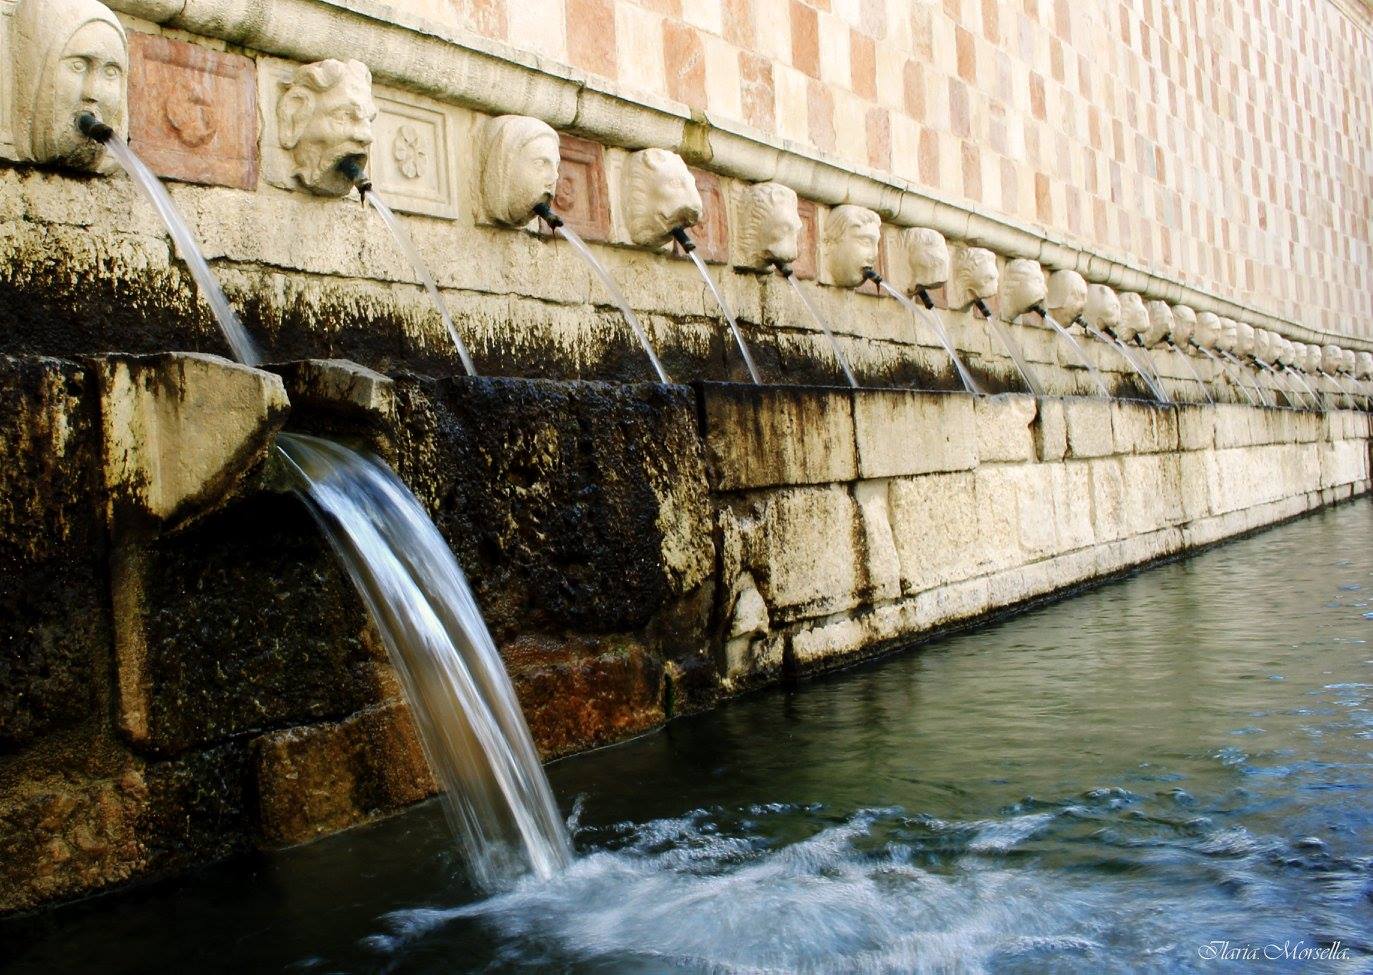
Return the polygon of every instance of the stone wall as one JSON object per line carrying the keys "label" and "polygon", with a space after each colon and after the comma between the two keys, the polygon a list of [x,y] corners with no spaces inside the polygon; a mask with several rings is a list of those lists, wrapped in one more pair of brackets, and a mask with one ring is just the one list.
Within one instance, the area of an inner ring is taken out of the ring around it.
{"label": "stone wall", "polygon": [[1370,490],[1370,415],[1356,412],[1306,413],[1231,405],[1170,408],[1070,399],[718,384],[676,386],[383,376],[346,363],[292,363],[266,374],[200,355],[0,358],[0,642],[0,913],[29,909],[259,847],[298,843],[401,808],[434,790],[393,672],[361,605],[300,503],[282,490],[269,447],[279,426],[368,445],[386,457],[416,492],[468,572],[544,756],[558,756],[624,739],[746,689],[849,663],[951,627]]}

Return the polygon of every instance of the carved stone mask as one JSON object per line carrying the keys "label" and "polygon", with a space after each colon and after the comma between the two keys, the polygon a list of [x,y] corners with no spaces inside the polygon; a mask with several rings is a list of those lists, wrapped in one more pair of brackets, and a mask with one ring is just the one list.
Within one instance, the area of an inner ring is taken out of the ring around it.
{"label": "carved stone mask", "polygon": [[1008,262],[1001,275],[999,291],[998,310],[1000,317],[1008,321],[1012,320],[1044,302],[1047,294],[1047,284],[1041,267],[1036,261],[1025,259],[1015,259]]}
{"label": "carved stone mask", "polygon": [[1274,361],[1275,345],[1273,333],[1266,329],[1254,329],[1254,341],[1253,354],[1254,358],[1263,363],[1270,364]]}
{"label": "carved stone mask", "polygon": [[1203,349],[1212,349],[1217,347],[1221,336],[1221,323],[1219,318],[1214,312],[1204,311],[1196,314],[1196,326],[1192,338],[1192,344]]}
{"label": "carved stone mask", "polygon": [[1234,353],[1237,348],[1239,338],[1237,324],[1234,320],[1220,317],[1216,347],[1220,351],[1226,353]]}
{"label": "carved stone mask", "polygon": [[1140,337],[1143,345],[1147,347],[1155,346],[1171,333],[1173,324],[1173,316],[1171,308],[1166,302],[1159,300],[1154,300],[1147,303],[1146,308],[1149,322],[1147,330]]}
{"label": "carved stone mask", "polygon": [[1087,285],[1081,274],[1076,271],[1064,269],[1057,271],[1050,275],[1047,284],[1046,304],[1056,321],[1065,326],[1070,324],[1083,313],[1086,303],[1088,290]]}
{"label": "carved stone mask", "polygon": [[482,203],[489,220],[500,225],[518,227],[528,224],[534,217],[534,207],[551,202],[557,189],[560,161],[560,141],[556,132],[541,120],[529,116],[506,115],[488,120],[483,129],[483,141],[481,189]]}
{"label": "carved stone mask", "polygon": [[1148,312],[1140,295],[1131,291],[1120,294],[1121,315],[1120,322],[1116,329],[1116,336],[1124,342],[1129,342],[1134,338],[1148,332],[1149,320]]}
{"label": "carved stone mask", "polygon": [[985,299],[996,295],[999,284],[999,274],[995,254],[985,248],[963,247],[957,249],[954,261],[953,275],[947,292],[950,308],[963,309],[968,307],[977,299]]}
{"label": "carved stone mask", "polygon": [[741,266],[757,270],[765,270],[777,263],[790,264],[799,258],[799,240],[802,227],[796,192],[780,183],[768,182],[748,186],[743,190],[740,206],[740,238]]}
{"label": "carved stone mask", "polygon": [[1119,325],[1121,314],[1121,306],[1119,298],[1109,287],[1099,284],[1093,284],[1088,287],[1083,316],[1094,328],[1114,335]]}
{"label": "carved stone mask", "polygon": [[1357,375],[1363,379],[1373,379],[1373,352],[1363,351],[1358,353],[1357,358]]}
{"label": "carved stone mask", "polygon": [[1342,357],[1342,371],[1352,376],[1354,373],[1357,361],[1356,353],[1352,350],[1343,350]]}
{"label": "carved stone mask", "polygon": [[1236,334],[1235,354],[1243,356],[1252,356],[1256,347],[1256,337],[1254,328],[1246,323],[1235,322]]}
{"label": "carved stone mask", "polygon": [[116,165],[101,145],[85,137],[75,127],[76,116],[88,111],[124,136],[127,132],[127,96],[128,50],[124,29],[112,12],[97,0],[23,0],[13,15],[12,36],[14,132],[17,153],[22,159],[108,173]]}
{"label": "carved stone mask", "polygon": [[831,209],[825,224],[824,249],[827,270],[833,283],[842,287],[856,287],[864,282],[864,269],[875,267],[878,260],[881,220],[876,212],[859,206],[844,204]]}
{"label": "carved stone mask", "polygon": [[673,230],[694,226],[702,217],[703,203],[694,179],[681,157],[665,149],[651,148],[631,154],[625,165],[625,202],[626,224],[632,243],[641,246],[659,248],[669,243]]}
{"label": "carved stone mask", "polygon": [[914,228],[906,232],[912,283],[915,287],[932,288],[940,287],[948,281],[950,273],[950,256],[947,242],[943,235],[934,230],[926,228]]}
{"label": "carved stone mask", "polygon": [[358,60],[340,61],[331,59],[299,67],[277,105],[279,143],[292,159],[294,177],[302,187],[321,195],[342,196],[352,190],[352,182],[337,169],[340,162],[352,158],[365,167],[373,140],[373,123],[379,112],[371,94],[372,77],[369,69]]}
{"label": "carved stone mask", "polygon": [[1173,345],[1186,352],[1188,345],[1193,339],[1197,325],[1197,315],[1190,306],[1182,305],[1176,305],[1172,307],[1173,319],[1170,334]]}
{"label": "carved stone mask", "polygon": [[1323,347],[1322,352],[1320,369],[1324,372],[1333,374],[1339,370],[1340,361],[1342,357],[1342,350],[1336,345],[1330,344]]}

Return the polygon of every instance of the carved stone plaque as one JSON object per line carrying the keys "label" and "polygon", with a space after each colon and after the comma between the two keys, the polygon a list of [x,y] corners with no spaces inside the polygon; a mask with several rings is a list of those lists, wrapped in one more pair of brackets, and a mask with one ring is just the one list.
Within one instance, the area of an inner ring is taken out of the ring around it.
{"label": "carved stone plaque", "polygon": [[130,36],[131,63],[130,140],[142,159],[160,176],[191,182],[254,189],[259,175],[255,63],[251,59],[162,36],[132,32]]}
{"label": "carved stone plaque", "polygon": [[703,204],[701,220],[691,232],[703,260],[713,263],[726,263],[729,258],[729,229],[726,203],[719,179],[715,174],[693,169],[692,173]]}
{"label": "carved stone plaque", "polygon": [[452,219],[458,215],[452,150],[452,120],[444,110],[393,91],[377,88],[374,97],[380,112],[375,124],[375,141],[371,150],[370,175],[378,192],[394,210]]}
{"label": "carved stone plaque", "polygon": [[603,148],[599,143],[560,133],[560,175],[553,208],[575,232],[587,240],[606,241],[610,238],[611,220]]}

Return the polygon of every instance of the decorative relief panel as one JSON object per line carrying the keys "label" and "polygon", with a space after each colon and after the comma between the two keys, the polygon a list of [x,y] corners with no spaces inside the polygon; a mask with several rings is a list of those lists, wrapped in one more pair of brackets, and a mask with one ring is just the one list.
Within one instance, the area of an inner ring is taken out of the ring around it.
{"label": "decorative relief panel", "polygon": [[393,209],[453,220],[458,215],[452,146],[453,121],[445,111],[413,98],[385,89],[377,89],[373,94],[379,110],[370,162],[369,173],[378,192]]}
{"label": "decorative relief panel", "polygon": [[703,204],[701,221],[691,230],[700,258],[710,263],[726,263],[729,258],[729,225],[726,201],[719,178],[715,174],[695,169],[690,169]]}
{"label": "decorative relief panel", "polygon": [[257,185],[258,171],[256,72],[252,59],[161,36],[135,33],[131,34],[131,84],[136,95],[131,100],[130,135],[142,158],[160,176],[191,182],[252,189]]}
{"label": "decorative relief panel", "polygon": [[560,173],[553,208],[576,233],[588,240],[603,242],[611,237],[611,219],[603,148],[599,143],[566,134],[560,134]]}

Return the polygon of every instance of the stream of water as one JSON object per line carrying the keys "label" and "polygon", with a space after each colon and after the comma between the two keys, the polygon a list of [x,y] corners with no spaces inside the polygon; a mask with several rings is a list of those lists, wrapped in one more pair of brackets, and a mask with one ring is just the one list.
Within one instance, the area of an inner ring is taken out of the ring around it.
{"label": "stream of water", "polygon": [[754,384],[761,384],[760,374],[735,317],[724,296],[709,273],[705,264],[695,250],[685,252],[695,266],[714,298],[731,331]]}
{"label": "stream of water", "polygon": [[828,322],[801,287],[794,274],[789,273],[784,276],[790,287],[814,322],[827,338],[833,352],[851,388],[859,388],[858,383],[846,357],[842,351]]}
{"label": "stream of water", "polygon": [[1086,354],[1083,348],[1073,335],[1046,310],[1042,310],[1041,316],[1058,334],[1062,338],[1067,341],[1074,351],[1077,357],[1086,367],[1093,381],[1104,397],[1110,398],[1110,392],[1099,370]]}
{"label": "stream of water", "polygon": [[985,319],[1016,366],[1030,393],[1035,396],[1044,396],[1043,388],[1034,376],[1022,351],[1006,324],[994,315],[987,315]]}
{"label": "stream of water", "polygon": [[[437,804],[297,849],[220,864],[179,880],[0,926],[0,970],[10,973],[467,973],[969,973],[1306,972],[1363,975],[1373,966],[1373,500],[1361,500],[922,648],[796,688],[753,695],[632,742],[554,764],[549,775],[572,820],[577,861],[548,882],[531,876],[493,897],[472,891],[457,863]],[[1276,951],[1276,961],[1218,961],[1220,950]],[[1327,961],[1280,957],[1311,950],[1343,954]]]}
{"label": "stream of water", "polygon": [[472,358],[453,321],[447,305],[430,270],[395,214],[373,189],[364,194],[365,199],[379,216],[402,252],[411,264],[434,304],[459,355],[467,376],[477,376],[477,371]]}
{"label": "stream of water", "polygon": [[922,320],[931,328],[941,345],[949,356],[966,391],[974,395],[986,395],[964,364],[946,331],[936,315],[928,309],[917,305],[884,279],[879,286],[899,302],[912,316]]}

